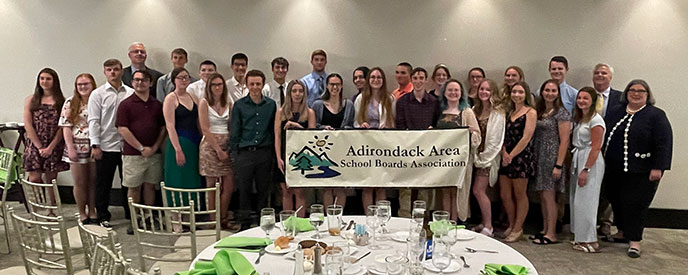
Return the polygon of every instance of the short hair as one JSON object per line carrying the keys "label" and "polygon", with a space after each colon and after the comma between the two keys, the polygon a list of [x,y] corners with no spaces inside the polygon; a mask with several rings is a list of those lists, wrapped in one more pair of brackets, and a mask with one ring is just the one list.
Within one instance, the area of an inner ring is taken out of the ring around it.
{"label": "short hair", "polygon": [[316,49],[318,50],[314,50],[311,55],[311,59],[312,61],[314,57],[318,55],[322,56],[326,58],[327,58],[327,56],[326,52],[322,49]]}
{"label": "short hair", "polygon": [[262,71],[255,69],[251,70],[246,73],[245,79],[248,80],[249,77],[254,77],[258,76],[261,77],[262,82],[264,85],[265,81],[265,75]]}
{"label": "short hair", "polygon": [[461,96],[460,96],[458,109],[462,111],[471,107],[468,101],[467,94],[463,86],[459,80],[455,79],[448,79],[439,89],[439,94],[440,106],[441,110],[446,110],[448,107],[448,101],[445,94],[447,87],[450,83],[457,83],[460,87]]}
{"label": "short hair", "polygon": [[276,64],[277,65],[281,65],[286,68],[289,68],[289,63],[287,59],[283,57],[276,57],[278,58],[274,58],[271,62],[271,68],[274,68]]}
{"label": "short hair", "polygon": [[188,54],[186,50],[182,48],[176,48],[170,53],[173,54],[182,55],[186,58],[188,58]]}
{"label": "short hair", "polygon": [[398,66],[402,66],[408,69],[407,70],[407,71],[409,74],[410,75],[413,69],[412,65],[410,63],[406,62],[402,62],[396,65]]}
{"label": "short hair", "polygon": [[217,68],[216,64],[213,61],[209,60],[204,60],[204,61],[200,63],[199,68],[203,66],[204,65],[212,65],[216,70]]}
{"label": "short hair", "polygon": [[420,72],[422,72],[425,76],[426,80],[428,75],[427,70],[423,69],[425,68],[419,67],[415,67],[417,68],[414,68],[410,75],[412,76],[417,73]]}
{"label": "short hair", "polygon": [[151,73],[147,70],[143,69],[142,70],[138,70],[132,75],[134,76],[138,73],[142,74],[144,78],[145,80],[146,78],[149,82],[152,81],[152,77]]}
{"label": "short hair", "polygon": [[614,70],[613,67],[606,63],[598,63],[596,66],[595,64],[594,71],[599,69],[601,67],[607,67],[612,75],[614,74]]}
{"label": "short hair", "polygon": [[484,79],[486,76],[484,69],[483,69],[480,67],[475,67],[471,68],[468,72],[468,76],[469,80],[471,76],[470,73],[473,71],[479,71]]}
{"label": "short hair", "polygon": [[628,96],[630,88],[634,85],[638,84],[642,85],[647,92],[648,94],[646,102],[647,105],[654,106],[655,104],[655,100],[652,93],[648,83],[645,81],[641,79],[635,79],[631,81],[630,81],[624,90],[623,96],[622,96],[620,101],[623,105],[627,105],[628,103]]}
{"label": "short hair", "polygon": [[231,58],[231,62],[232,66],[234,64],[236,60],[245,60],[247,63],[248,65],[248,56],[246,54],[239,52],[240,53],[235,53]]}
{"label": "short hair", "polygon": [[438,64],[434,67],[433,72],[431,78],[433,80],[435,80],[437,73],[440,69],[442,69],[446,72],[448,80],[451,76],[450,72],[448,68],[445,64],[439,63],[441,64]]}
{"label": "short hair", "polygon": [[145,50],[145,45],[141,42],[137,42],[139,41],[135,42],[131,43],[131,44],[128,49],[131,49],[132,47],[140,45],[140,46],[144,47]]}
{"label": "short hair", "polygon": [[551,68],[551,64],[552,62],[556,62],[563,63],[567,71],[569,69],[568,64],[568,60],[563,56],[555,56],[551,58],[549,64],[549,68]]}
{"label": "short hair", "polygon": [[367,66],[359,66],[353,71],[352,76],[355,75],[355,72],[360,70],[361,71],[363,72],[364,78],[365,79],[367,80],[368,79],[368,75],[370,70]]}
{"label": "short hair", "polygon": [[121,69],[122,67],[122,63],[117,59],[111,58],[113,59],[110,59],[106,60],[103,64],[104,67],[109,67],[116,66],[118,65]]}
{"label": "short hair", "polygon": [[581,88],[576,96],[577,99],[579,94],[584,93],[588,93],[591,97],[592,101],[591,102],[591,106],[589,107],[589,111],[587,115],[584,115],[582,111],[578,106],[578,104],[574,104],[574,111],[573,121],[576,123],[586,122],[590,121],[595,114],[596,104],[598,95],[594,88],[588,86]]}

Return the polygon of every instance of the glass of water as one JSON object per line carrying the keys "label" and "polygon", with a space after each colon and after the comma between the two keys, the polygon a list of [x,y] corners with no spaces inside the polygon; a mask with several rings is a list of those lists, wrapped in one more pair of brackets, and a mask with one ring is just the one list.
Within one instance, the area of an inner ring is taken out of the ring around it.
{"label": "glass of water", "polygon": [[342,250],[336,250],[335,249],[328,251],[325,255],[325,262],[326,274],[331,275],[341,275],[343,272],[344,254]]}
{"label": "glass of water", "polygon": [[266,238],[269,238],[269,236],[271,232],[275,227],[276,220],[275,213],[275,209],[271,208],[263,208],[262,210],[261,208],[260,225],[261,229],[266,233]]}
{"label": "glass of water", "polygon": [[423,224],[425,215],[425,212],[427,208],[426,202],[422,200],[417,200],[413,202],[412,213],[412,221],[419,224]]}
{"label": "glass of water", "polygon": [[287,236],[291,234],[295,235],[295,226],[296,222],[295,221],[290,224],[293,225],[289,228],[287,228],[287,220],[292,217],[295,217],[295,212],[292,210],[283,210],[279,212],[280,220],[283,232],[282,232],[284,236]]}
{"label": "glass of water", "polygon": [[422,265],[424,258],[426,250],[426,242],[427,234],[426,230],[419,226],[410,231],[409,236],[407,240],[407,256],[409,259],[409,273],[412,275],[419,275],[424,273],[424,268]]}
{"label": "glass of water", "polygon": [[322,204],[313,204],[310,208],[309,222],[315,229],[316,233],[314,236],[315,239],[320,239],[319,228],[324,222],[324,208]]}
{"label": "glass of water", "polygon": [[436,241],[438,242],[433,241],[432,258],[432,263],[436,268],[440,270],[440,275],[444,275],[443,271],[448,268],[451,263],[452,258],[450,251],[450,246],[440,241]]}
{"label": "glass of water", "polygon": [[385,228],[387,221],[388,223],[392,216],[391,202],[387,200],[379,200],[375,203],[378,207],[379,211],[379,216],[381,219],[381,224],[380,224],[382,234],[386,234],[390,232]]}

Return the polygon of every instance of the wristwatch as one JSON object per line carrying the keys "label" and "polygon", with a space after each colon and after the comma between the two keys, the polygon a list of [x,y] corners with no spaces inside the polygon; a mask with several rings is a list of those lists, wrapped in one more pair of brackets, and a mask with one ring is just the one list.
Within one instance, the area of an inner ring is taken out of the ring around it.
{"label": "wristwatch", "polygon": [[590,172],[590,168],[586,167],[581,170],[583,171]]}
{"label": "wristwatch", "polygon": [[99,145],[97,144],[92,144],[91,147],[93,149],[99,148]]}
{"label": "wristwatch", "polygon": [[142,144],[140,147],[139,145],[138,151],[142,152],[144,150],[144,146]]}

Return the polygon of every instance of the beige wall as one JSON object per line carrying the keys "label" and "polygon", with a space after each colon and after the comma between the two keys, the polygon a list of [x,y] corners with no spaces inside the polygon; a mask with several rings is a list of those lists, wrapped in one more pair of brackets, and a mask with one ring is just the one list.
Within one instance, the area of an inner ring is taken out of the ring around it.
{"label": "beige wall", "polygon": [[[91,72],[103,84],[102,61],[115,56],[128,65],[126,50],[132,41],[142,41],[147,45],[149,56],[148,65],[163,72],[170,71],[169,53],[173,47],[185,47],[190,53],[189,67],[195,75],[199,62],[209,58],[217,62],[221,72],[229,75],[229,58],[234,52],[242,51],[250,55],[249,67],[269,71],[269,61],[276,56],[285,56],[291,63],[289,78],[300,77],[309,71],[309,56],[312,49],[323,48],[329,53],[328,72],[340,72],[345,78],[347,95],[352,93],[351,72],[357,65],[382,66],[386,71],[392,85],[394,64],[404,61],[430,69],[437,63],[446,63],[462,82],[470,66],[481,66],[487,70],[488,76],[501,82],[504,67],[518,65],[525,69],[526,78],[531,86],[537,86],[548,77],[547,62],[552,55],[566,55],[570,61],[569,83],[578,88],[591,84],[591,68],[600,61],[612,64],[616,70],[612,85],[621,90],[632,78],[643,78],[649,82],[657,99],[657,105],[666,110],[673,125],[675,135],[673,170],[666,174],[653,204],[657,208],[688,209],[688,186],[679,179],[688,177],[688,158],[680,152],[687,150],[685,123],[681,118],[687,115],[684,85],[688,58],[688,0],[606,0],[556,1],[542,0],[380,1],[325,0],[259,1],[67,1],[3,0],[0,4],[0,65],[0,121],[21,121],[22,100],[32,92],[37,72],[47,66],[55,68],[62,78],[65,95],[72,95],[74,77],[80,72]],[[69,181],[68,173],[62,173],[61,181]]]}

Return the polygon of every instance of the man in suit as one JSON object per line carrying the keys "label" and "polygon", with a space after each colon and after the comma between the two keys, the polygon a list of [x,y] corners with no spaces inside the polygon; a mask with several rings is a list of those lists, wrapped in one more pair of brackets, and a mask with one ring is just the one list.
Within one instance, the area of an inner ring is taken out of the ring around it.
{"label": "man in suit", "polygon": [[[610,84],[613,73],[613,68],[609,65],[601,62],[594,67],[592,80],[594,88],[598,95],[598,100],[596,103],[596,111],[604,118],[610,109],[611,110],[624,107],[621,101],[622,92],[612,89]],[[613,221],[611,205],[605,195],[604,190],[605,187],[603,183],[598,208],[598,216],[599,234],[603,236],[607,236],[611,235],[611,226]]]}
{"label": "man in suit", "polygon": [[144,69],[151,73],[152,77],[152,84],[150,88],[150,96],[156,97],[157,81],[163,74],[156,70],[149,68],[145,66],[145,62],[147,57],[147,53],[144,44],[140,42],[135,42],[131,44],[128,50],[128,56],[132,64],[124,69],[122,77],[122,81],[126,86],[132,87],[133,74],[138,70]]}

